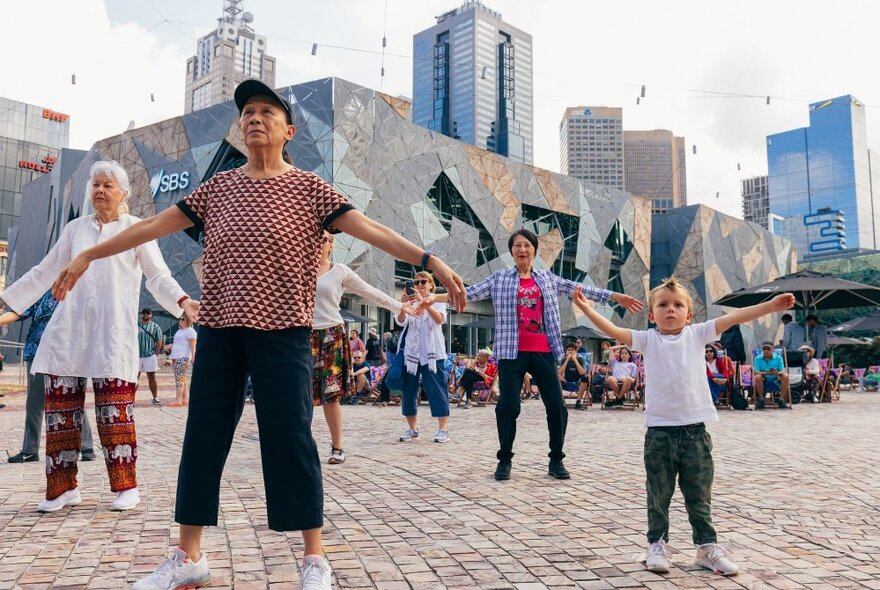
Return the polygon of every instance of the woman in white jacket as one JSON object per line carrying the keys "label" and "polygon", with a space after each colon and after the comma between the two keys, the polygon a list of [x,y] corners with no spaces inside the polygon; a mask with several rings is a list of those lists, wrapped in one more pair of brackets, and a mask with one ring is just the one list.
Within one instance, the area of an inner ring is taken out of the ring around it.
{"label": "woman in white jacket", "polygon": [[340,302],[344,291],[354,293],[397,314],[413,313],[412,306],[400,302],[369,285],[359,277],[346,265],[332,262],[334,237],[325,231],[321,259],[319,264],[311,343],[313,362],[312,392],[313,404],[322,406],[331,436],[331,453],[329,459],[329,464],[342,464],[345,460],[343,441],[343,421],[339,402],[341,397],[352,392],[351,353],[346,329],[340,311]]}
{"label": "woman in white jacket", "polygon": [[[31,367],[32,374],[45,373],[46,463],[47,484],[46,499],[36,508],[42,512],[52,512],[81,502],[77,481],[77,458],[80,442],[86,381],[92,378],[98,428],[112,491],[117,493],[110,510],[129,510],[139,503],[136,472],[137,442],[133,415],[138,365],[137,314],[142,274],[147,276],[146,287],[160,304],[176,316],[184,309],[190,316],[197,314],[198,302],[191,301],[171,275],[154,240],[96,263],[93,272],[83,278],[81,285],[59,304],[47,326]],[[127,213],[127,201],[131,191],[126,171],[117,162],[99,161],[92,166],[86,192],[94,212],[71,221],[65,226],[57,242],[41,262],[4,291],[0,296],[8,308],[20,314],[45,293],[63,268],[82,251],[113,236],[139,220]]]}

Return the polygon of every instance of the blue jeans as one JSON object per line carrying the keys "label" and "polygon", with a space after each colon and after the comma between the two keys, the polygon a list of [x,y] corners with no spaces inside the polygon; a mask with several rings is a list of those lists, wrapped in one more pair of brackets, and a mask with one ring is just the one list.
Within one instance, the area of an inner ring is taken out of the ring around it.
{"label": "blue jeans", "polygon": [[420,365],[415,375],[411,374],[405,370],[401,406],[403,416],[417,416],[419,385],[427,392],[432,417],[448,417],[450,413],[449,400],[447,385],[449,376],[448,364],[445,359],[437,360],[437,372],[432,372],[427,365]]}

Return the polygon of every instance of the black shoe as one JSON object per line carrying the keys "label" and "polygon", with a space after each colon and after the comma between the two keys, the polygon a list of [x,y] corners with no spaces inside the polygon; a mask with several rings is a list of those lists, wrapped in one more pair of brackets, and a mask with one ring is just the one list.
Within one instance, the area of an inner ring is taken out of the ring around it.
{"label": "black shoe", "polygon": [[81,452],[81,461],[91,461],[95,460],[96,455],[93,449],[87,449],[82,451]]}
{"label": "black shoe", "polygon": [[550,460],[548,467],[548,474],[552,476],[557,479],[570,479],[571,476],[569,472],[564,466],[562,460]]}
{"label": "black shoe", "polygon": [[574,409],[578,410],[583,409],[582,401],[578,400],[575,405],[574,408]]}
{"label": "black shoe", "polygon": [[35,462],[39,461],[39,457],[38,453],[29,453],[19,452],[19,453],[8,458],[8,463],[18,463]]}
{"label": "black shoe", "polygon": [[787,409],[788,405],[786,401],[785,400],[780,398],[775,401],[780,409]]}
{"label": "black shoe", "polygon": [[501,481],[510,479],[510,475],[511,469],[512,464],[510,460],[500,460],[494,474],[494,479]]}

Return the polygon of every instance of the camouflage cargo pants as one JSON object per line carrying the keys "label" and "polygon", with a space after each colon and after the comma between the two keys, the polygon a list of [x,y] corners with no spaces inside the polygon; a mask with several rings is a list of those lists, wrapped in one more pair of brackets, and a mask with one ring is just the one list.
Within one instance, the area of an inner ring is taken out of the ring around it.
{"label": "camouflage cargo pants", "polygon": [[685,426],[663,427],[650,427],[646,433],[644,449],[644,459],[647,477],[646,483],[648,527],[647,537],[649,544],[661,539],[668,541],[669,519],[669,508],[677,478],[684,500],[692,530],[694,545],[716,542],[716,533],[711,521],[711,491],[714,474],[711,437],[701,423]]}

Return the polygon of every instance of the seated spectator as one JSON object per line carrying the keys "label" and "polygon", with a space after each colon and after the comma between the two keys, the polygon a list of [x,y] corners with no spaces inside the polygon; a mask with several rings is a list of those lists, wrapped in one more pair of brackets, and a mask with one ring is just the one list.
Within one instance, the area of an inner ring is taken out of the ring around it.
{"label": "seated spectator", "polygon": [[821,367],[818,360],[815,357],[815,351],[810,345],[802,345],[799,349],[805,356],[804,370],[805,390],[805,399],[812,403],[816,401],[818,391],[820,387]]}
{"label": "seated spectator", "polygon": [[347,399],[343,399],[343,403],[347,402],[352,405],[357,405],[362,397],[368,398],[372,389],[370,381],[370,373],[371,365],[365,359],[365,350],[359,350],[352,354],[352,381],[354,385],[354,394]]}
{"label": "seated spectator", "polygon": [[448,387],[448,392],[453,393],[459,386],[459,382],[466,366],[467,362],[463,354],[459,353],[456,353],[452,363],[452,367],[450,371]]}
{"label": "seated spectator", "polygon": [[622,345],[613,347],[609,350],[615,351],[616,349],[619,360],[612,356],[609,365],[611,371],[611,375],[606,377],[606,388],[609,394],[609,399],[605,402],[605,406],[609,407],[617,405],[622,405],[633,388],[636,382],[638,374],[638,369],[636,365],[632,360],[632,354],[628,347]]}
{"label": "seated spectator", "polygon": [[839,379],[838,386],[845,386],[848,388],[852,387],[855,383],[855,373],[852,367],[849,363],[843,363],[838,366],[835,376]]}
{"label": "seated spectator", "polygon": [[709,345],[705,347],[705,360],[707,377],[713,402],[717,403],[721,393],[729,393],[729,386],[730,374],[727,365],[718,356],[718,352],[714,346]]}
{"label": "seated spectator", "polygon": [[532,377],[530,373],[526,372],[524,375],[524,379],[523,386],[521,392],[521,399],[538,399],[540,396],[540,392],[537,387],[532,381]]}
{"label": "seated spectator", "polygon": [[787,402],[780,397],[780,389],[788,386],[789,375],[785,372],[782,359],[778,356],[774,356],[772,343],[765,341],[762,345],[762,355],[754,359],[753,370],[753,384],[756,396],[756,408],[763,408],[766,393],[772,393],[774,401],[781,408],[787,408]]}
{"label": "seated spectator", "polygon": [[593,403],[601,403],[608,371],[608,363],[605,360],[596,366],[591,379],[590,386],[590,395],[591,393]]}
{"label": "seated spectator", "polygon": [[458,386],[463,390],[464,409],[471,408],[471,397],[475,388],[490,390],[498,371],[497,364],[490,362],[490,353],[485,349],[479,351],[476,358],[467,364],[462,373],[461,377],[458,382]]}
{"label": "seated spectator", "polygon": [[584,357],[578,354],[578,347],[576,342],[566,345],[566,353],[559,361],[559,366],[558,373],[563,392],[577,393],[577,400],[575,405],[575,409],[582,409],[582,404],[581,400],[588,386],[588,373],[587,368],[588,364]]}

